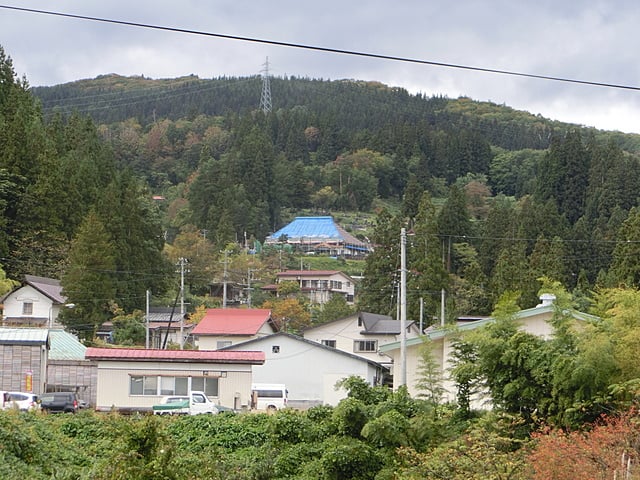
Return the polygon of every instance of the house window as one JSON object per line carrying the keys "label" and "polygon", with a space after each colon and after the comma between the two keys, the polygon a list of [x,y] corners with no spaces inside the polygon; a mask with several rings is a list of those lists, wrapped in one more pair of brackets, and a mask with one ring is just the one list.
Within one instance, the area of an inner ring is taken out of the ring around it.
{"label": "house window", "polygon": [[232,345],[232,341],[226,340],[222,340],[224,341],[217,341],[216,347],[217,349],[224,348],[224,347]]}
{"label": "house window", "polygon": [[188,377],[160,377],[160,395],[188,395]]}
{"label": "house window", "polygon": [[218,378],[206,377],[193,377],[191,380],[191,390],[202,391],[208,396],[213,397],[218,397]]}
{"label": "house window", "polygon": [[332,348],[336,348],[336,340],[321,340],[322,345],[324,345]]}
{"label": "house window", "polygon": [[377,341],[373,340],[355,340],[354,343],[354,352],[377,352]]}
{"label": "house window", "polygon": [[272,348],[272,353],[276,354],[279,353],[280,353],[280,346],[278,345],[273,345]]}
{"label": "house window", "polygon": [[158,395],[158,376],[130,376],[130,395]]}
{"label": "house window", "polygon": [[30,316],[33,315],[33,303],[31,302],[23,302],[22,315]]}
{"label": "house window", "polygon": [[[204,391],[207,396],[218,397],[218,378],[189,377],[157,376],[130,376],[130,395],[154,396],[161,395],[187,395],[190,390]],[[189,382],[191,385],[189,389]]]}

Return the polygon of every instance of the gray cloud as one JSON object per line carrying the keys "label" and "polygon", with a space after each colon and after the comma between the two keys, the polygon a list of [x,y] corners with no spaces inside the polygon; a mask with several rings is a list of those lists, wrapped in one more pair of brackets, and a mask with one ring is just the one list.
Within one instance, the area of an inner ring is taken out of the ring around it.
{"label": "gray cloud", "polygon": [[[331,0],[313,4],[282,0],[251,2],[236,0],[170,2],[166,0],[108,1],[61,0],[53,3],[43,0],[23,0],[16,6],[218,33],[441,62],[625,85],[640,86],[640,69],[634,56],[639,37],[640,4],[629,1],[610,2],[541,0],[534,2],[497,0],[484,2],[470,0],[448,1],[386,1],[350,2]],[[269,55],[272,74],[329,79],[351,78],[381,82],[418,92],[493,101],[562,121],[640,133],[640,92],[604,88],[327,53],[138,28],[0,9],[0,44],[12,58],[18,74],[25,75],[32,85],[51,85],[109,73],[167,78],[193,74],[203,77],[257,75]]]}

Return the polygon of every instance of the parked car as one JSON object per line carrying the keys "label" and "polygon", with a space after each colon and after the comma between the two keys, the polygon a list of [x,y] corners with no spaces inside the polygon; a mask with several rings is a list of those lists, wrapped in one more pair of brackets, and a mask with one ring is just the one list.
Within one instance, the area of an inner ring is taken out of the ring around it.
{"label": "parked car", "polygon": [[175,415],[186,414],[190,415],[205,414],[217,414],[218,410],[217,406],[211,402],[204,392],[192,391],[189,395],[181,396],[166,396],[162,398],[161,403],[153,406],[153,413],[157,415]]}
{"label": "parked car", "polygon": [[3,397],[3,409],[16,408],[22,411],[39,410],[40,406],[38,399],[38,395],[32,393],[18,392],[4,392]]}
{"label": "parked car", "polygon": [[42,410],[53,413],[76,413],[79,408],[79,401],[76,393],[72,392],[53,392],[40,395],[40,405]]}

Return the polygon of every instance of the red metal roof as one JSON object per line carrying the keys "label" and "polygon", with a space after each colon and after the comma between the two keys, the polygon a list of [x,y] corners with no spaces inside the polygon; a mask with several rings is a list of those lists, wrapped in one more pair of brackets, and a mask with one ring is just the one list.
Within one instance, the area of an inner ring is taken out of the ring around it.
{"label": "red metal roof", "polygon": [[208,309],[205,315],[194,328],[191,333],[194,335],[256,335],[264,324],[270,320],[272,312],[268,309]]}
{"label": "red metal roof", "polygon": [[195,362],[236,363],[240,363],[263,364],[265,360],[265,354],[261,351],[245,351],[181,350],[140,349],[126,348],[101,348],[89,347],[85,353],[85,358],[92,360],[115,360],[150,361],[172,361]]}

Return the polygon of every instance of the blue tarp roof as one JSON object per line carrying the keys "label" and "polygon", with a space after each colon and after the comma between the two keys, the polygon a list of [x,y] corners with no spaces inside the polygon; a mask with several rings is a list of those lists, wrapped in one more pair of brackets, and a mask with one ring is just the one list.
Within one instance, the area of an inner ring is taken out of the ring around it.
{"label": "blue tarp roof", "polygon": [[338,229],[332,217],[328,216],[320,217],[296,217],[294,221],[274,233],[267,238],[277,241],[281,236],[286,235],[289,241],[299,241],[303,238],[321,240],[345,240],[344,237]]}

